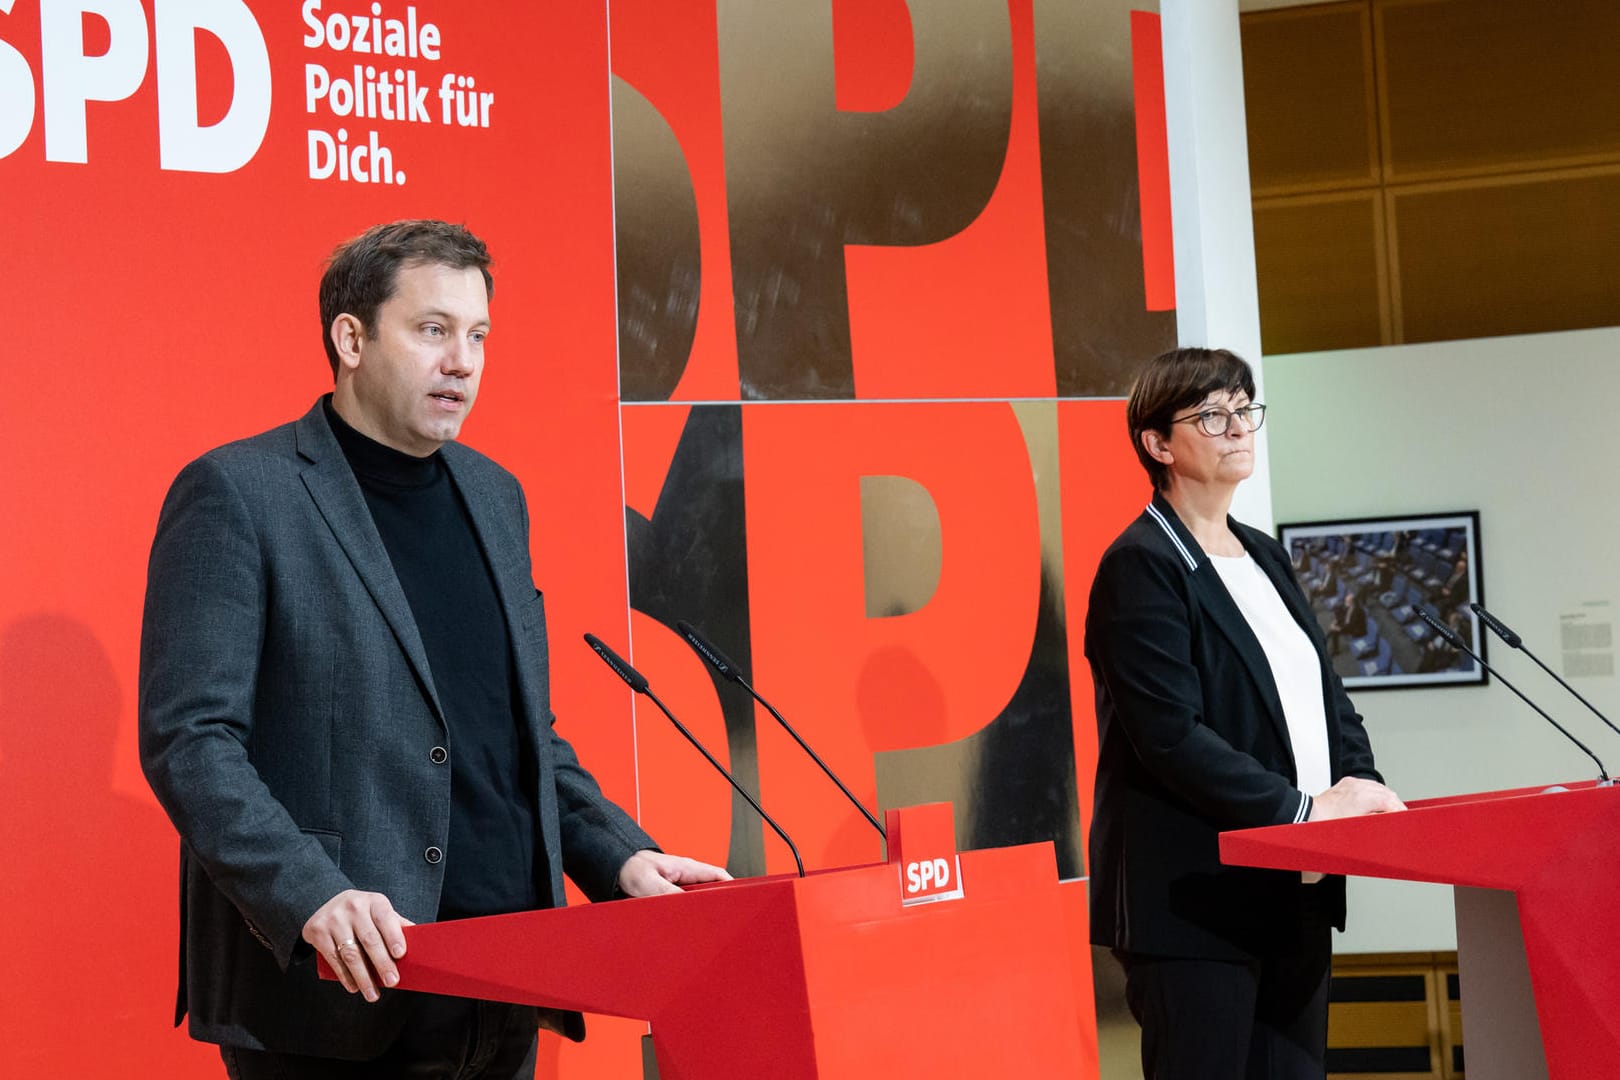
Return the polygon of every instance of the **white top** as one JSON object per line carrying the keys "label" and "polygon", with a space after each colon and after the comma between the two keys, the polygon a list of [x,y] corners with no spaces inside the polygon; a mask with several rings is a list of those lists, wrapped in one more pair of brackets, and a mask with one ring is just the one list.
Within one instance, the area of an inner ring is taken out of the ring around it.
{"label": "white top", "polygon": [[1293,751],[1299,790],[1312,797],[1326,790],[1332,784],[1320,659],[1311,639],[1295,620],[1272,583],[1247,552],[1241,557],[1209,556],[1212,563],[1266,655],[1281,701]]}

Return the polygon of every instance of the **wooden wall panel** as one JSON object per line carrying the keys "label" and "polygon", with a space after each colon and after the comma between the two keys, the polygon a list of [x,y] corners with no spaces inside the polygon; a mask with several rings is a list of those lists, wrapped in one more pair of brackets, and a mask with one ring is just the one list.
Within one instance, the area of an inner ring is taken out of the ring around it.
{"label": "wooden wall panel", "polygon": [[1401,341],[1420,342],[1495,335],[1532,333],[1610,325],[1620,320],[1620,177],[1620,165],[1576,172],[1439,184],[1392,190],[1390,204],[1400,278]]}
{"label": "wooden wall panel", "polygon": [[1386,167],[1390,181],[1563,164],[1581,164],[1620,154],[1620,7],[1611,0],[1554,0],[1530,4],[1519,0],[1382,0],[1375,8]]}
{"label": "wooden wall panel", "polygon": [[1449,962],[1442,959],[1436,970],[1444,991],[1439,1012],[1441,1028],[1441,1059],[1443,1080],[1465,1080],[1463,1039],[1464,1035],[1461,1012],[1459,969],[1454,959]]}
{"label": "wooden wall panel", "polygon": [[1390,316],[1385,268],[1382,202],[1376,190],[1341,195],[1310,196],[1255,203],[1254,220],[1263,351],[1269,354],[1377,345],[1389,339]]}
{"label": "wooden wall panel", "polygon": [[1455,973],[1455,953],[1342,954],[1334,957],[1330,995],[1327,1069],[1330,1080],[1441,1080],[1446,1074],[1444,1033],[1447,983],[1446,972]]}
{"label": "wooden wall panel", "polygon": [[1287,9],[1250,16],[1241,22],[1251,181],[1255,194],[1376,183],[1379,171],[1370,11],[1364,2]]}
{"label": "wooden wall panel", "polygon": [[1613,286],[1620,250],[1620,5],[1608,0],[1354,0],[1243,16],[1245,71],[1263,346],[1272,353],[1541,332],[1620,324],[1620,289]]}

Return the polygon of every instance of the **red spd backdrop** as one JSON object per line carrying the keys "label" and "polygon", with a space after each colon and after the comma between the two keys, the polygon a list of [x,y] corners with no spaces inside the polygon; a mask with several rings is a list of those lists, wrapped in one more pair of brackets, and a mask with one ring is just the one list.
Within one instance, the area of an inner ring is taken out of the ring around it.
{"label": "red spd backdrop", "polygon": [[[0,261],[16,383],[2,408],[14,492],[0,538],[0,798],[12,829],[0,891],[0,1056],[7,1068],[53,1075],[218,1076],[217,1056],[168,1027],[175,973],[175,838],[141,780],[135,749],[136,654],[147,550],[162,494],[181,465],[212,446],[292,419],[329,387],[314,288],[333,243],[379,220],[422,215],[464,221],[492,243],[497,285],[484,395],[464,438],[515,470],[530,492],[536,574],[549,600],[559,723],[611,795],[634,809],[664,845],[752,874],[785,868],[787,854],[655,712],[641,710],[578,641],[586,629],[625,649],[675,710],[752,786],[817,867],[878,859],[878,839],[763,714],[711,677],[670,628],[681,618],[704,628],[872,806],[952,800],[963,848],[1053,839],[1064,876],[1080,878],[1095,738],[1079,634],[1091,566],[1147,493],[1123,437],[1122,403],[1135,363],[1173,341],[1161,106],[1132,87],[1159,87],[1155,25],[1118,0],[820,1],[589,0],[468,5],[439,0],[0,0]],[[543,1042],[542,1077],[636,1076],[638,1024],[596,1018],[584,1047]],[[1078,947],[1076,977],[1089,1002],[1089,969]]]}

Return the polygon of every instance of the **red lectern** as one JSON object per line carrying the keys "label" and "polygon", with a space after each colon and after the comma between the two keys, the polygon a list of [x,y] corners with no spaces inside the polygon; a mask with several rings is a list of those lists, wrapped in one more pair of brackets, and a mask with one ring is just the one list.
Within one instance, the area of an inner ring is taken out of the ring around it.
{"label": "red lectern", "polygon": [[928,1078],[1004,1076],[1011,1058],[1022,1076],[1080,1076],[1085,1062],[1054,854],[1050,844],[958,853],[912,843],[913,837],[935,839],[941,808],[949,835],[948,805],[889,812],[889,863],[693,888],[683,894],[416,926],[407,930],[408,954],[399,964],[403,988],[625,1016],[649,1021],[661,1080]]}
{"label": "red lectern", "polygon": [[1614,1075],[1620,1060],[1620,932],[1620,788],[1589,783],[1532,788],[1412,802],[1408,812],[1232,832],[1220,838],[1225,863],[1446,883],[1455,886],[1469,1078],[1525,1080],[1540,1073],[1560,1080]]}

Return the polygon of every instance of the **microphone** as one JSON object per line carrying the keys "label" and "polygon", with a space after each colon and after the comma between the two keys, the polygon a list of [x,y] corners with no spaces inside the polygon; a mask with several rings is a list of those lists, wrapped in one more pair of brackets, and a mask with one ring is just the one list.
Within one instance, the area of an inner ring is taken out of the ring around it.
{"label": "microphone", "polygon": [[734,682],[743,687],[751,697],[765,707],[781,726],[826,775],[834,782],[843,794],[860,812],[886,842],[886,831],[873,814],[858,800],[844,783],[777,710],[754,689],[733,663],[688,622],[678,619],[676,629],[698,655],[726,680]]}
{"label": "microphone", "polygon": [[634,693],[651,696],[648,680],[609,647],[593,634],[585,633],[584,640],[599,656],[623,681],[627,683]]}
{"label": "microphone", "polygon": [[1535,663],[1585,706],[1613,731],[1620,735],[1620,729],[1587,699],[1522,644],[1522,638],[1489,612],[1479,602],[1471,602],[1470,607],[1486,626],[1511,648],[1524,652]]}
{"label": "microphone", "polygon": [[1599,758],[1583,743],[1485,662],[1479,655],[1469,648],[1462,638],[1449,627],[1431,615],[1420,605],[1415,605],[1413,611],[1449,645],[1472,658],[1554,727],[1595,762],[1599,770],[1602,786],[1613,784]]}
{"label": "microphone", "polygon": [[636,693],[648,697],[677,729],[732,786],[787,845],[794,858],[799,877],[806,876],[798,848],[775,820],[768,815],[759,803],[664,704],[651,690],[647,679],[613,650],[593,634],[587,632],[583,638],[593,651]]}

